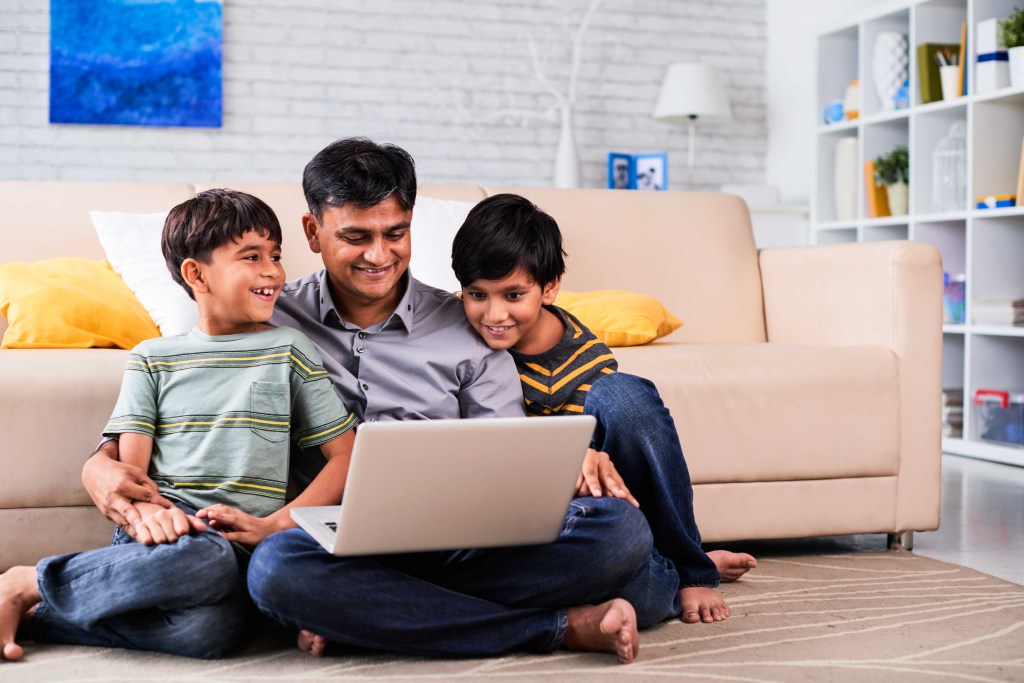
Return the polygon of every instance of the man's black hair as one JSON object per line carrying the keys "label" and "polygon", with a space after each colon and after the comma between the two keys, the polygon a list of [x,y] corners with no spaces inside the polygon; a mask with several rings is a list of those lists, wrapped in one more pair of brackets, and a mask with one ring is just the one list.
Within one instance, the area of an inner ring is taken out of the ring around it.
{"label": "man's black hair", "polygon": [[277,217],[272,209],[260,199],[242,192],[226,189],[213,189],[202,192],[171,209],[165,221],[161,239],[161,247],[165,262],[175,281],[194,299],[193,291],[181,275],[181,264],[190,258],[208,264],[212,252],[219,247],[242,238],[245,233],[254,231],[280,245],[282,241],[282,231]]}
{"label": "man's black hair", "polygon": [[555,220],[527,199],[515,194],[499,194],[483,200],[472,209],[454,239],[452,250],[453,269],[457,278],[464,287],[477,280],[501,280],[520,267],[538,284],[543,287],[561,277],[565,271],[564,253],[560,231]]}
{"label": "man's black hair", "polygon": [[404,211],[412,210],[416,200],[417,184],[414,160],[403,148],[389,144],[380,144],[365,138],[347,138],[333,142],[314,156],[304,169],[302,185],[309,210],[319,223],[326,209],[351,203],[357,208],[366,209],[377,205],[393,196]]}

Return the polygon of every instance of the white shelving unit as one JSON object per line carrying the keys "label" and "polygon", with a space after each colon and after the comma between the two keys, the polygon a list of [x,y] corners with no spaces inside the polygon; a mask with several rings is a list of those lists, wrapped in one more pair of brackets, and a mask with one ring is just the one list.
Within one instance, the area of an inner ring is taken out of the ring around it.
{"label": "white shelving unit", "polygon": [[[943,439],[943,451],[1024,467],[1024,448],[981,440],[974,427],[973,393],[980,387],[1024,392],[1024,328],[972,323],[972,299],[1014,299],[1024,296],[1024,207],[976,210],[976,196],[1015,194],[1024,128],[1024,89],[1005,88],[994,92],[974,93],[976,24],[986,19],[1007,16],[1021,0],[905,0],[871,8],[871,13],[821,34],[818,39],[817,121],[830,101],[843,99],[847,84],[856,78],[861,83],[860,119],[817,127],[817,185],[812,199],[811,241],[818,244],[912,238],[938,247],[947,273],[966,275],[967,323],[943,326],[943,386],[964,388],[964,438]],[[896,217],[868,218],[864,172],[857,173],[857,216],[851,220],[837,221],[834,194],[835,144],[844,137],[857,139],[858,167],[900,144],[908,146],[910,159],[909,215]],[[962,22],[967,22],[968,47],[966,64],[969,93],[958,99],[921,104],[916,45],[923,43],[959,43]],[[909,36],[910,107],[895,111],[884,111],[872,79],[872,50],[877,34],[893,30]],[[966,193],[953,211],[938,211],[932,197],[932,151],[957,120],[966,123]]]}

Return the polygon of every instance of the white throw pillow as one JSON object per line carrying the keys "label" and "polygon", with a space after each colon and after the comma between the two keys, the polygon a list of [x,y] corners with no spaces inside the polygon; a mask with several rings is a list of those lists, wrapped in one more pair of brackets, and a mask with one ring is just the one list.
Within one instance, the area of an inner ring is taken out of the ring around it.
{"label": "white throw pillow", "polygon": [[142,304],[165,337],[187,332],[196,325],[198,317],[197,305],[173,279],[165,263],[160,246],[162,229],[167,213],[134,213],[89,211],[90,216],[108,260]]}
{"label": "white throw pillow", "polygon": [[461,287],[451,267],[451,249],[454,237],[475,203],[471,202],[438,199],[426,196],[418,196],[414,208],[411,228],[412,250],[410,269],[414,277],[424,283],[452,292],[459,291]]}

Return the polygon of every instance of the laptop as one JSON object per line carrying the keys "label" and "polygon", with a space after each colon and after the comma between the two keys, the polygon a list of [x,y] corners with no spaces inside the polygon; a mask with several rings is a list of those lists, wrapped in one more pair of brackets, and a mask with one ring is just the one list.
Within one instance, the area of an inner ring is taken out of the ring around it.
{"label": "laptop", "polygon": [[404,421],[363,423],[358,427],[343,502],[340,506],[291,508],[291,517],[331,554],[347,556],[542,544],[554,541],[559,536],[596,423],[592,415],[551,418],[494,418]]}

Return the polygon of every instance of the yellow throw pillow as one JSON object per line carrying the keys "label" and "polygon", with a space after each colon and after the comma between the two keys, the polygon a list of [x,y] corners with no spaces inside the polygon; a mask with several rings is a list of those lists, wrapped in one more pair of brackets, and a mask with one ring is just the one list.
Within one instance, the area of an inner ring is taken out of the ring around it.
{"label": "yellow throw pillow", "polygon": [[554,303],[574,315],[610,347],[642,345],[672,332],[682,326],[682,322],[674,316],[654,297],[624,290],[600,290],[578,293],[560,291]]}
{"label": "yellow throw pillow", "polygon": [[0,265],[0,313],[7,318],[9,326],[4,335],[0,348],[66,348],[117,347],[130,349],[142,340],[160,336],[160,331],[132,292],[106,261],[67,257],[30,263],[14,262]]}

